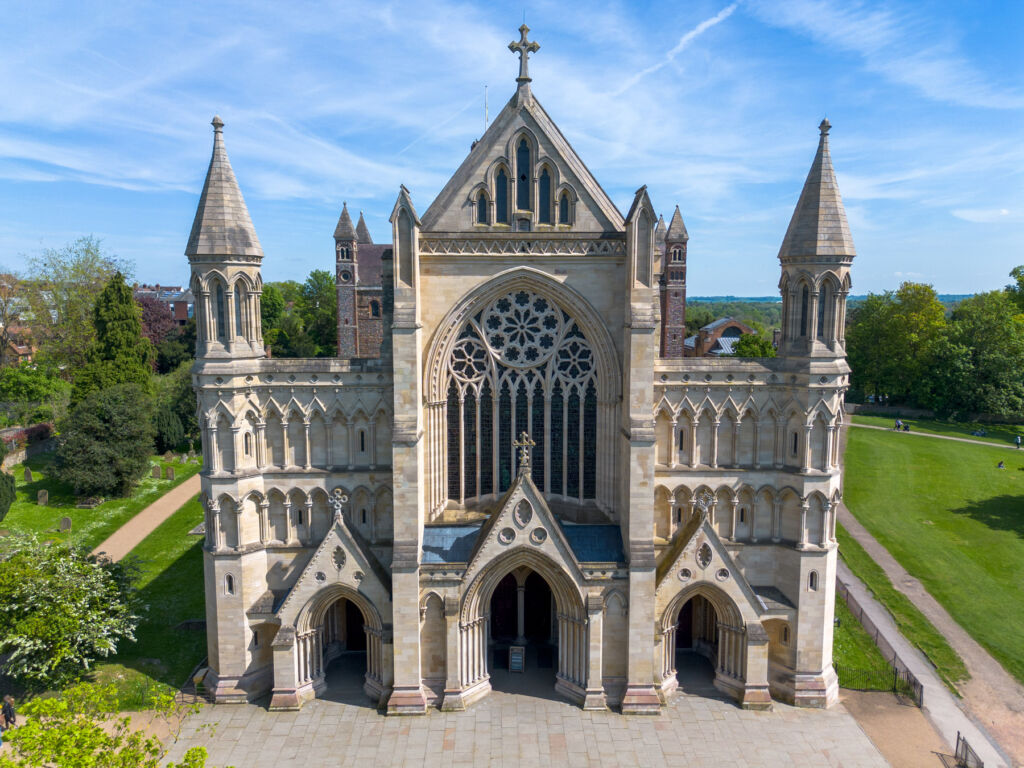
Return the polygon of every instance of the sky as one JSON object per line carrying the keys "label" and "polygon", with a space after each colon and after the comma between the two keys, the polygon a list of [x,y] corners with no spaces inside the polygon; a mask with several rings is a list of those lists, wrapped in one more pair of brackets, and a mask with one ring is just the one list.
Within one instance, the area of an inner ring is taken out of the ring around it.
{"label": "sky", "polygon": [[19,2],[3,0],[0,62],[0,267],[23,271],[32,256],[92,233],[110,253],[135,261],[138,281],[187,285],[186,243],[210,156],[213,114],[223,117],[227,149],[265,252],[264,280],[303,279],[312,268],[333,269],[333,231],[343,201],[364,213],[375,241],[390,241],[389,217],[401,183],[422,213],[485,130],[484,89],[492,118],[515,91],[518,58],[507,49],[524,17],[541,49],[530,60],[533,92],[622,212],[626,212],[636,189],[646,183],[654,207],[668,219],[678,203],[689,230],[688,294],[754,296],[777,293],[778,250],[816,148],[820,119],[829,118],[832,156],[858,254],[853,266],[854,294],[895,289],[904,280],[928,282],[943,294],[998,289],[1024,255],[1024,1],[890,2],[807,0],[670,0],[646,3],[527,0],[518,3],[355,0],[348,2]]}

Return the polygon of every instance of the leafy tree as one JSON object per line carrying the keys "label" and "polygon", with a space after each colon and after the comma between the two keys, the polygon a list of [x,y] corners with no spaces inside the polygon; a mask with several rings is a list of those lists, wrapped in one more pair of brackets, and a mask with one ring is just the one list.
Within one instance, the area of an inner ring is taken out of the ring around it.
{"label": "leafy tree", "polygon": [[34,536],[6,537],[0,563],[0,654],[6,654],[5,671],[12,677],[30,687],[43,688],[59,686],[88,669],[95,660],[115,653],[120,641],[134,641],[141,607],[131,583],[137,573],[137,567],[131,562],[116,562],[95,557],[84,547],[55,543],[45,544]]}
{"label": "leafy tree", "polygon": [[15,337],[19,330],[22,323],[22,314],[27,307],[24,295],[25,287],[18,275],[8,272],[1,272],[0,277],[0,367],[5,367],[17,361],[17,356],[12,348],[17,341]]}
{"label": "leafy tree", "polygon": [[93,314],[93,323],[96,335],[90,349],[88,363],[74,375],[71,403],[75,405],[91,392],[125,383],[136,383],[147,393],[151,388],[153,347],[141,334],[141,310],[134,300],[131,288],[125,283],[123,275],[117,273],[107,284],[96,301]]}
{"label": "leafy tree", "polygon": [[776,357],[776,350],[772,343],[771,339],[761,334],[743,334],[737,339],[732,357],[759,358]]}
{"label": "leafy tree", "polygon": [[[159,738],[131,726],[131,717],[120,713],[116,687],[112,684],[77,683],[56,697],[41,697],[31,700],[22,707],[22,712],[28,716],[23,724],[5,734],[5,741],[11,746],[0,758],[0,768],[37,768],[41,766],[86,766],[93,768],[158,768],[166,752]],[[152,695],[147,707],[176,736],[185,708],[175,703],[172,694]],[[205,768],[207,755],[205,748],[193,747],[187,751],[181,763],[169,763],[166,768]]]}
{"label": "leafy tree", "polygon": [[[16,491],[15,478],[10,474],[0,469],[0,522],[2,522],[16,497]],[[5,444],[0,440],[0,463],[5,458],[7,451]]]}
{"label": "leafy tree", "polygon": [[317,345],[313,338],[306,332],[302,318],[294,311],[287,311],[281,318],[275,339],[272,344],[272,352],[275,357],[313,357],[317,351]]}
{"label": "leafy tree", "polygon": [[1010,271],[1009,276],[1014,279],[1014,283],[1006,286],[1006,291],[1018,308],[1018,311],[1024,312],[1024,266],[1017,266]]}
{"label": "leafy tree", "polygon": [[261,323],[264,331],[276,327],[285,309],[285,300],[283,295],[279,288],[273,283],[269,283],[264,286],[261,297]]}
{"label": "leafy tree", "polygon": [[332,356],[336,353],[337,339],[337,295],[335,279],[332,273],[325,270],[313,270],[302,286],[297,305],[303,320],[306,331],[317,346],[315,354],[319,356]]}
{"label": "leafy tree", "polygon": [[155,444],[158,454],[174,450],[184,442],[185,438],[184,429],[180,419],[169,403],[163,403],[156,408],[154,419]]}
{"label": "leafy tree", "polygon": [[117,272],[130,277],[132,270],[130,263],[103,252],[101,241],[88,235],[61,249],[46,249],[41,256],[29,259],[29,268],[25,280],[27,287],[25,294],[31,313],[35,337],[39,344],[38,360],[48,362],[56,368],[71,372],[75,371],[86,363],[96,330],[91,322],[95,300]]}
{"label": "leafy tree", "polygon": [[155,346],[160,344],[177,326],[170,308],[166,303],[153,296],[143,295],[134,299],[141,309],[141,334]]}
{"label": "leafy tree", "polygon": [[185,361],[191,362],[194,358],[196,347],[196,322],[193,316],[182,326],[178,326],[167,335],[157,347],[157,371],[163,375],[176,369]]}
{"label": "leafy tree", "polygon": [[65,415],[70,395],[70,385],[56,375],[53,371],[34,364],[25,363],[0,369],[0,406],[5,409],[10,421],[17,424],[29,424],[55,420]]}
{"label": "leafy tree", "polygon": [[152,406],[150,396],[138,384],[128,383],[93,392],[76,405],[60,425],[61,436],[57,454],[59,476],[80,494],[88,496],[126,496],[148,468],[153,446]]}
{"label": "leafy tree", "polygon": [[300,301],[302,290],[302,285],[296,281],[292,280],[288,281],[279,281],[272,284],[281,294],[285,304],[285,308],[289,308],[295,305]]}
{"label": "leafy tree", "polygon": [[685,321],[687,334],[692,335],[696,334],[700,328],[714,321],[718,317],[709,307],[709,305],[698,305],[690,306],[688,305],[686,309],[686,316]]}

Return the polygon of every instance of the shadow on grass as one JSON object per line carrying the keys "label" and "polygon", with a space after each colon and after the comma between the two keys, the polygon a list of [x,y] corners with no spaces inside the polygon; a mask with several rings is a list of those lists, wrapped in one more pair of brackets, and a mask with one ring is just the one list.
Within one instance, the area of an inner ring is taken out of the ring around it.
{"label": "shadow on grass", "polygon": [[1019,496],[1006,494],[970,503],[965,506],[951,510],[952,514],[968,516],[994,530],[1002,530],[1014,533],[1020,538],[1024,538],[1024,496]]}

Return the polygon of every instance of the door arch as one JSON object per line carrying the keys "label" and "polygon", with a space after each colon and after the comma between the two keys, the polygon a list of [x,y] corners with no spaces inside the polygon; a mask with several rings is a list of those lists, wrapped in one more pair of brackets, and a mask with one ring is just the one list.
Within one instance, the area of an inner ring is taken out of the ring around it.
{"label": "door arch", "polygon": [[474,579],[464,597],[459,624],[459,680],[463,699],[474,699],[490,691],[489,644],[491,602],[496,590],[505,577],[516,571],[531,572],[541,579],[549,589],[555,604],[555,626],[551,632],[557,636],[557,652],[555,690],[574,702],[583,703],[587,684],[587,651],[589,639],[585,608],[579,588],[562,567],[546,556],[534,550],[521,549],[512,551],[493,561]]}

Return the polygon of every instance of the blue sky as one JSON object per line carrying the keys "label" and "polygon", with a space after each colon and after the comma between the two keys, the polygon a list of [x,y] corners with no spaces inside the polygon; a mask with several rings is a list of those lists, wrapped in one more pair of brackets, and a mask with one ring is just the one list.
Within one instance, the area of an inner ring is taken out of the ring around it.
{"label": "blue sky", "polygon": [[667,217],[679,203],[689,230],[689,294],[765,295],[777,292],[777,252],[817,144],[817,123],[828,115],[834,161],[858,252],[853,271],[855,293],[893,288],[903,279],[931,282],[940,292],[963,293],[1000,287],[1024,255],[1024,2],[827,2],[823,0],[670,0],[660,3],[480,2],[120,2],[18,3],[7,1],[0,43],[0,266],[20,270],[29,255],[92,233],[112,252],[135,260],[140,281],[187,283],[185,246],[209,157],[213,113],[224,118],[227,147],[265,251],[264,279],[301,279],[313,268],[331,268],[332,232],[343,200],[364,211],[376,241],[391,239],[387,219],[402,182],[422,213],[483,131],[483,89],[488,85],[492,117],[514,92],[518,58],[506,49],[524,15],[542,49],[530,59],[534,92],[619,207],[627,211],[634,189],[647,183],[655,208]]}

